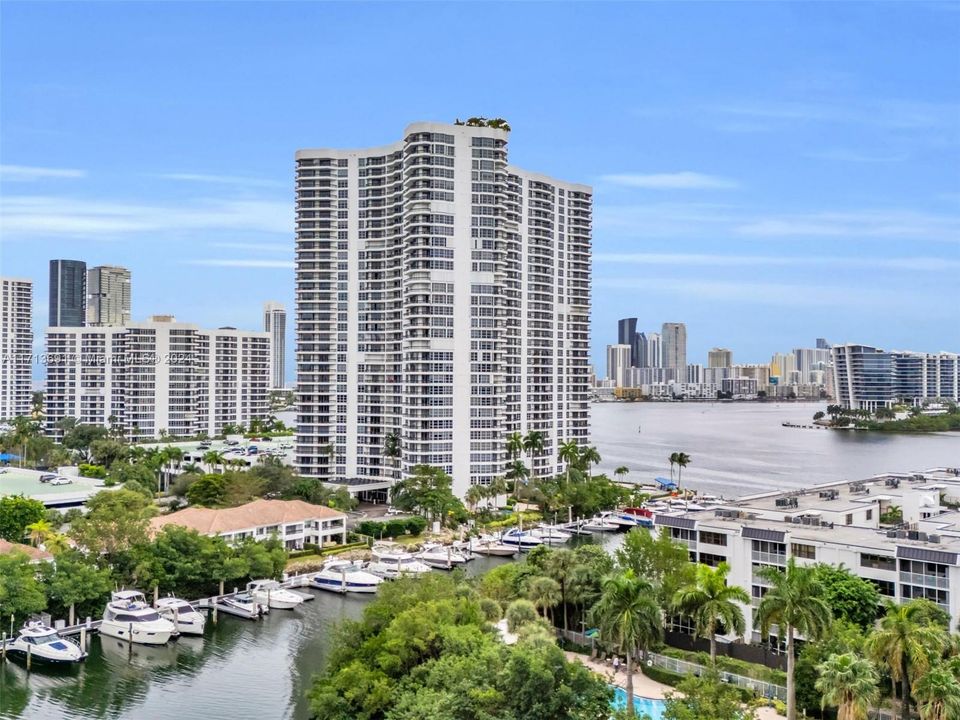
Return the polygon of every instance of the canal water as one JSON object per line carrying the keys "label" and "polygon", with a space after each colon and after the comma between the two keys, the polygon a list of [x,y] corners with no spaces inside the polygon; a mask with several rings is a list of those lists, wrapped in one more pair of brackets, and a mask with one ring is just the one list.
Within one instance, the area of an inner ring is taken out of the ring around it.
{"label": "canal water", "polygon": [[[274,610],[259,623],[221,615],[215,628],[209,622],[205,638],[183,637],[163,647],[146,647],[96,635],[91,637],[90,657],[81,666],[68,670],[39,668],[36,664],[29,675],[22,662],[12,660],[0,665],[0,718],[39,720],[107,718],[137,720],[209,720],[255,718],[259,720],[304,719],[310,717],[306,695],[313,675],[325,668],[334,627],[341,619],[358,618],[369,600],[320,591],[300,590],[316,597],[293,611]],[[468,573],[477,574],[508,560],[480,557],[468,565]]]}
{"label": "canal water", "polygon": [[[35,720],[112,718],[136,720],[303,719],[310,717],[305,695],[313,675],[323,669],[329,653],[333,628],[341,619],[359,617],[367,600],[307,590],[317,598],[293,612],[275,611],[259,624],[225,616],[201,638],[184,638],[163,648],[132,647],[113,639],[93,637],[89,660],[80,667],[68,672],[35,671],[28,675],[22,665],[11,661],[0,667],[0,718]],[[630,479],[648,481],[659,475],[669,475],[668,454],[684,450],[693,460],[684,473],[684,483],[702,490],[730,496],[836,480],[853,480],[884,471],[906,471],[940,465],[960,466],[960,434],[908,436],[784,428],[780,423],[809,424],[813,413],[825,405],[805,403],[675,403],[593,404],[592,435],[608,472],[623,464],[630,468]],[[470,573],[480,573],[504,560],[481,558],[468,565]],[[607,536],[602,541],[614,545],[622,536]]]}

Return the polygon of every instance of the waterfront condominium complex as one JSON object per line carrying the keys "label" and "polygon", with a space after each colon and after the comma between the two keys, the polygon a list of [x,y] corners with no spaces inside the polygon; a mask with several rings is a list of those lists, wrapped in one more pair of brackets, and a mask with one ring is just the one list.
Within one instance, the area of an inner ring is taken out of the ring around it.
{"label": "waterfront condominium complex", "polygon": [[285,359],[286,337],[286,310],[282,304],[272,301],[264,304],[264,320],[263,327],[264,331],[270,333],[272,350],[271,365],[271,387],[275,389],[282,389],[285,385]]}
{"label": "waterfront condominium complex", "polygon": [[[730,564],[729,584],[749,588],[751,603],[744,608],[748,641],[765,641],[755,611],[770,584],[756,572],[763,567],[784,568],[792,556],[800,566],[823,563],[845,567],[852,573],[874,584],[882,596],[898,603],[914,598],[925,598],[937,604],[951,616],[950,627],[956,627],[960,614],[960,515],[955,508],[960,499],[960,468],[950,467],[917,472],[884,474],[860,481],[834,483],[792,492],[770,492],[729,501],[714,501],[714,507],[692,511],[677,510],[655,514],[654,525],[688,547],[692,561],[716,567],[721,561]],[[898,520],[891,523],[889,517],[895,514]]]}
{"label": "waterfront condominium complex", "polygon": [[0,421],[28,414],[30,410],[31,392],[33,334],[32,329],[32,305],[33,287],[31,279],[0,278]]}
{"label": "waterfront condominium complex", "polygon": [[[383,487],[422,464],[438,466],[453,476],[455,492],[462,495],[471,484],[486,484],[505,473],[509,462],[504,441],[509,432],[541,431],[545,447],[530,462],[536,475],[558,472],[557,447],[564,440],[587,442],[592,189],[516,168],[507,163],[508,130],[423,122],[408,126],[398,143],[362,150],[301,150],[296,153],[297,468],[301,475]],[[383,452],[397,438],[400,454]]]}
{"label": "waterfront condominium complex", "polygon": [[725,348],[715,348],[708,351],[708,368],[729,368],[733,366],[733,354],[732,350]]}
{"label": "waterfront condominium complex", "polygon": [[947,352],[927,353],[907,351],[888,351],[865,345],[845,344],[832,347],[834,391],[837,402],[845,408],[875,410],[882,407],[888,408],[901,403],[919,405],[927,401],[960,401],[960,354]]}
{"label": "waterfront condominium complex", "polygon": [[661,332],[662,342],[662,363],[664,368],[673,372],[674,377],[669,379],[683,381],[687,366],[686,353],[686,328],[684,323],[663,323]]}
{"label": "waterfront condominium complex", "polygon": [[86,325],[91,326],[124,326],[131,320],[131,272],[126,268],[114,266],[98,266],[88,270],[86,280]]}
{"label": "waterfront condominium complex", "polygon": [[48,368],[45,401],[47,432],[56,436],[58,420],[71,416],[86,424],[121,427],[127,438],[136,439],[222,433],[224,426],[245,424],[267,416],[270,381],[270,334],[229,329],[204,330],[190,324],[176,322],[171,316],[156,316],[149,321],[119,326],[75,328],[53,327],[47,329]]}
{"label": "waterfront condominium complex", "polygon": [[628,344],[607,345],[607,377],[614,382],[614,387],[624,387],[630,385],[628,381],[628,372],[631,367],[631,346]]}
{"label": "waterfront condominium complex", "polygon": [[48,325],[52,327],[81,327],[85,325],[87,303],[86,290],[86,265],[83,261],[58,259],[49,261],[49,308]]}

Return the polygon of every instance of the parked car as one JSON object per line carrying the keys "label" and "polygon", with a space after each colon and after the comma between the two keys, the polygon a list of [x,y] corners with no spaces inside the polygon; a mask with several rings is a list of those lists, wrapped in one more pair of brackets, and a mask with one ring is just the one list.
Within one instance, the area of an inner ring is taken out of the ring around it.
{"label": "parked car", "polygon": [[59,486],[72,484],[73,480],[67,477],[59,476],[50,481],[50,486]]}
{"label": "parked car", "polygon": [[249,446],[247,450],[247,454],[250,455],[254,455],[258,454],[259,450],[258,450],[257,446]]}
{"label": "parked car", "polygon": [[394,515],[403,515],[407,513],[397,508],[391,506],[387,510],[385,514],[389,516]]}
{"label": "parked car", "polygon": [[39,478],[40,483],[46,483],[56,479],[58,475],[49,473],[44,473]]}

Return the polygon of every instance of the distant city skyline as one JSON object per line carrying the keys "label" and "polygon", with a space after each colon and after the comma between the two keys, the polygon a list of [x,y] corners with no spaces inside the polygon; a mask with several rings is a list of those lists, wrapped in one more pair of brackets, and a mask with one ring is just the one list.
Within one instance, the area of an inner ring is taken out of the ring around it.
{"label": "distant city skyline", "polygon": [[[129,267],[136,281],[135,319],[165,311],[202,325],[256,327],[267,297],[294,308],[293,151],[302,147],[360,147],[389,142],[411,117],[447,121],[471,115],[504,116],[512,125],[513,162],[557,177],[592,184],[595,196],[591,360],[600,368],[617,318],[637,314],[648,332],[660,326],[643,318],[683,319],[688,328],[688,357],[704,358],[712,346],[732,347],[741,362],[765,362],[771,350],[814,338],[934,351],[960,348],[960,310],[943,299],[944,285],[960,268],[960,55],[956,51],[956,9],[937,3],[702,4],[694,14],[680,4],[484,4],[382,4],[373,23],[369,5],[322,3],[238,4],[227,14],[216,4],[172,3],[159,12],[143,3],[9,3],[4,5],[0,193],[3,275],[34,279],[35,339],[47,324],[46,262],[61,257]],[[432,39],[418,50],[432,80],[429,92],[411,93],[382,72],[408,46],[411,33]],[[516,67],[551,67],[550,77],[534,86],[504,75],[492,81],[487,57],[491,48],[509,48]],[[324,93],[304,95],[300,82],[276,82],[276,77],[302,78],[305,66],[332,51],[351,72],[323,78]],[[301,38],[329,32],[339,28],[330,48],[305,47]],[[240,78],[257,92],[241,92],[223,77]],[[288,332],[288,378],[292,378],[293,332]],[[132,43],[147,28],[156,42]],[[330,111],[329,97],[351,97]]]}

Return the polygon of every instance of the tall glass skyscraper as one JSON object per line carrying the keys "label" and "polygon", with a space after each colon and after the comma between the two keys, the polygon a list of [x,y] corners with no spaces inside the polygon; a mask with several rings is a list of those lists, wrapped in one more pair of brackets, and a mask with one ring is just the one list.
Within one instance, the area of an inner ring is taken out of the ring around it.
{"label": "tall glass skyscraper", "polygon": [[87,301],[86,294],[86,265],[83,261],[59,259],[50,261],[49,304],[49,318],[48,325],[52,327],[81,327],[85,325]]}

